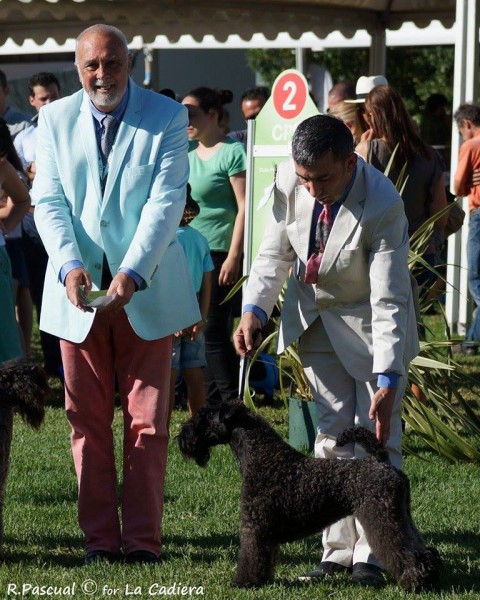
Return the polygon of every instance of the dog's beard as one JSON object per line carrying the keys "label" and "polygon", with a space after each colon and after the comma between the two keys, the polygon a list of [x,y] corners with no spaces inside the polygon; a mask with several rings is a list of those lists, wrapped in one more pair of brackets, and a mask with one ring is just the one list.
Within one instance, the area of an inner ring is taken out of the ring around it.
{"label": "dog's beard", "polygon": [[196,443],[191,444],[189,439],[186,439],[184,435],[179,438],[179,445],[182,456],[187,459],[194,459],[196,463],[200,466],[204,466],[208,463],[210,456],[210,450],[208,446],[202,444]]}
{"label": "dog's beard", "polygon": [[187,459],[194,459],[199,466],[205,466],[210,458],[210,450],[208,445],[198,438],[195,431],[195,427],[191,421],[189,421],[183,425],[182,429],[178,437],[178,443],[182,456]]}
{"label": "dog's beard", "polygon": [[197,447],[197,451],[194,457],[195,460],[198,465],[202,467],[206,465],[208,462],[210,458],[210,450],[209,448],[205,446],[206,447]]}

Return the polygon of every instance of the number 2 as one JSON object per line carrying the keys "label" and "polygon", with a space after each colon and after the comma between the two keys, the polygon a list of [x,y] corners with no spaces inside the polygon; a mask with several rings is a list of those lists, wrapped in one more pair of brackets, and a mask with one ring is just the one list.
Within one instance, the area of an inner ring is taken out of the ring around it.
{"label": "number 2", "polygon": [[297,92],[297,88],[296,84],[292,81],[287,81],[283,87],[283,91],[290,91],[282,107],[284,111],[294,111],[297,109],[297,105],[292,102]]}

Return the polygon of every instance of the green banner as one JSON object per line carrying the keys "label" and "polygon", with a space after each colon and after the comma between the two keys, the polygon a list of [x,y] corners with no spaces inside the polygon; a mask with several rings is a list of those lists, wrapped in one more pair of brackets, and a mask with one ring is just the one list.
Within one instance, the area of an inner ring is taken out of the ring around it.
{"label": "green banner", "polygon": [[273,203],[273,188],[276,166],[291,155],[291,139],[298,124],[309,117],[318,114],[317,107],[309,95],[307,81],[301,72],[290,69],[281,73],[274,82],[271,96],[255,120],[250,122],[248,144],[247,201],[245,231],[245,273],[249,272],[251,263],[258,250]]}

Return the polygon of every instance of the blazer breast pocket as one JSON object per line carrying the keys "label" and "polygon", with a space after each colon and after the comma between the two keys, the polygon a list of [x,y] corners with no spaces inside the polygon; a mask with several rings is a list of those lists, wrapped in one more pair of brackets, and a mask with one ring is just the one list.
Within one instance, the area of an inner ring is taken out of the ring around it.
{"label": "blazer breast pocket", "polygon": [[145,177],[151,178],[155,165],[155,163],[144,165],[140,165],[128,167],[125,168],[123,174],[125,178],[130,179],[137,179]]}
{"label": "blazer breast pocket", "polygon": [[155,164],[155,163],[146,165],[142,165],[131,167],[126,167],[123,172],[120,184],[120,202],[125,204],[130,210],[137,206],[143,205],[149,196]]}
{"label": "blazer breast pocket", "polygon": [[337,274],[345,280],[349,280],[353,282],[358,281],[365,281],[368,276],[368,262],[361,247],[354,248],[344,248],[340,250],[336,263],[336,268]]}

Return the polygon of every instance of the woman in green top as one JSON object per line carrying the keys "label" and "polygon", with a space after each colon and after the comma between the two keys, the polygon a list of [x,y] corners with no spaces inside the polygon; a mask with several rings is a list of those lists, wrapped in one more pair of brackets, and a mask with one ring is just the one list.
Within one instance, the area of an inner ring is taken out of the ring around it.
{"label": "woman in green top", "polygon": [[199,87],[188,93],[182,101],[189,111],[188,135],[190,140],[189,154],[191,195],[200,205],[200,213],[191,225],[198,230],[208,239],[215,268],[213,276],[212,296],[205,333],[207,362],[205,377],[207,389],[207,403],[218,403],[236,398],[238,394],[238,360],[231,339],[233,319],[239,312],[240,295],[222,305],[223,300],[240,277],[243,248],[245,204],[246,154],[244,145],[225,136],[219,124],[223,114],[223,105],[232,101],[234,95],[229,91]]}

